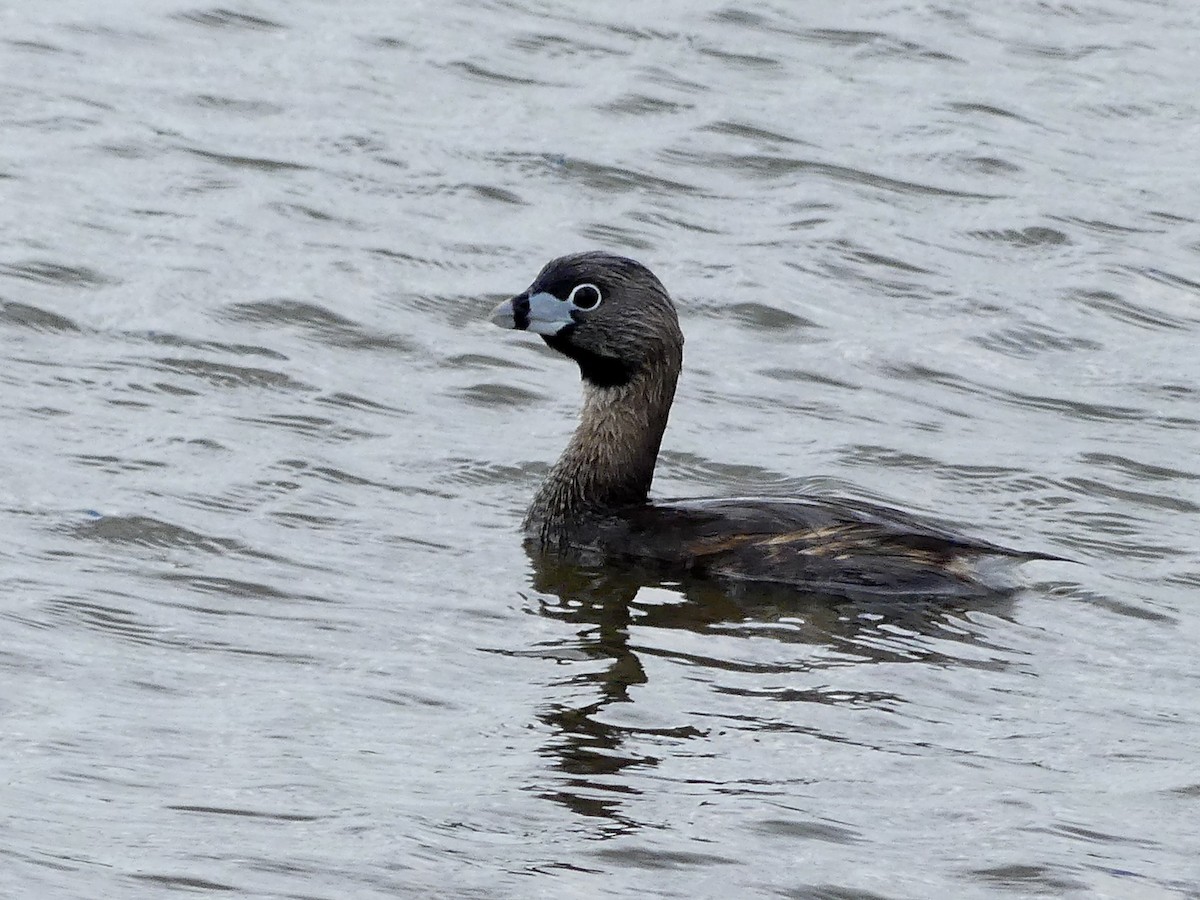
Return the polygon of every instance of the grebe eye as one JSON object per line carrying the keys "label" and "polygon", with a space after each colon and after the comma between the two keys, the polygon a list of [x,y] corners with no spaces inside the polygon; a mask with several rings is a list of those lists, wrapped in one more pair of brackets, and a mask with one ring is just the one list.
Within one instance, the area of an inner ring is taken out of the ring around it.
{"label": "grebe eye", "polygon": [[594,284],[584,283],[573,288],[566,300],[578,309],[586,311],[596,308],[602,301],[602,296],[599,290]]}

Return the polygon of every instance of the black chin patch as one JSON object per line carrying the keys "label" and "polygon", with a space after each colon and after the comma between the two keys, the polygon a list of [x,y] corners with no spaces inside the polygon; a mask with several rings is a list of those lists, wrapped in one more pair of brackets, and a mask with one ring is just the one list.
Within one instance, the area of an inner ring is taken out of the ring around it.
{"label": "black chin patch", "polygon": [[580,368],[582,378],[597,387],[607,388],[624,386],[630,382],[636,373],[636,368],[617,358],[603,356],[574,346],[569,339],[574,327],[569,325],[554,336],[542,336],[545,343],[553,349],[576,361]]}

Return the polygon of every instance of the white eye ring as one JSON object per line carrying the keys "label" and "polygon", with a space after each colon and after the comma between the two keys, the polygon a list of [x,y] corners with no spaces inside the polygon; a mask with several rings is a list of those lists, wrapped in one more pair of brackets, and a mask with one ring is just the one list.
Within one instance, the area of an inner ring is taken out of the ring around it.
{"label": "white eye ring", "polygon": [[[595,309],[601,304],[603,297],[598,287],[590,283],[582,283],[573,288],[566,299],[572,305],[579,310],[588,311]],[[576,299],[579,293],[586,290],[591,290],[591,295],[585,292],[582,298]]]}

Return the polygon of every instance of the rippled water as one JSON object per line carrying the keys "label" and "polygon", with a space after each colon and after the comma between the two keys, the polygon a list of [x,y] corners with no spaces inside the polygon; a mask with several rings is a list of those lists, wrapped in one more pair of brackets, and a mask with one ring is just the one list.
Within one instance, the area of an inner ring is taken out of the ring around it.
{"label": "rippled water", "polygon": [[[540,2],[136,4],[62,1],[0,10],[0,288],[2,500],[0,895],[45,897],[748,896],[835,898],[1200,897],[1200,465],[1200,179],[1194,4],[1143,2],[960,4],[600,4],[583,13]],[[679,300],[688,360],[656,485],[660,495],[837,492],[916,510],[986,538],[1072,557],[1025,567],[1029,588],[1000,605],[907,606],[647,588],[625,574],[531,566],[515,533],[522,508],[566,438],[579,397],[577,374],[530,340],[490,328],[485,312],[557,254],[595,246],[627,252],[651,265]]]}

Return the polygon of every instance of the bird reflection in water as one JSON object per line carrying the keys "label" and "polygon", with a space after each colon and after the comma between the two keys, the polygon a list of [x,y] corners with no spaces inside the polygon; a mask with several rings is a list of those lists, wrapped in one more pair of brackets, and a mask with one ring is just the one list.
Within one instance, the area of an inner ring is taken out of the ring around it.
{"label": "bird reflection in water", "polygon": [[[815,682],[811,674],[860,664],[918,662],[942,666],[970,666],[995,670],[1009,667],[1004,648],[990,644],[983,627],[968,616],[971,611],[1006,618],[1014,603],[1013,591],[993,591],[966,597],[915,599],[910,595],[890,601],[884,596],[854,598],[802,593],[791,587],[774,588],[758,583],[739,586],[698,579],[690,582],[664,581],[651,570],[577,565],[531,550],[534,595],[529,598],[539,614],[575,626],[572,637],[540,644],[522,654],[553,659],[569,667],[569,675],[555,683],[561,696],[547,703],[537,716],[553,732],[543,751],[562,775],[542,794],[586,817],[602,820],[600,834],[610,837],[642,826],[629,815],[630,799],[640,793],[633,772],[656,767],[661,760],[644,749],[705,737],[718,715],[697,724],[658,728],[638,723],[611,707],[635,702],[630,689],[650,685],[644,659],[653,657],[732,673],[734,681],[759,674],[769,678],[770,687],[714,686],[721,694],[815,703],[848,707],[894,709],[905,701],[896,693],[833,689],[825,677]],[[649,636],[654,629],[681,630],[708,636],[717,652],[730,649],[724,638],[768,637],[795,647],[768,662],[696,654],[691,640],[674,650]],[[848,740],[806,725],[782,726],[824,740]],[[730,727],[776,728],[779,722],[750,721],[729,723]],[[649,723],[652,710],[639,717]]]}

